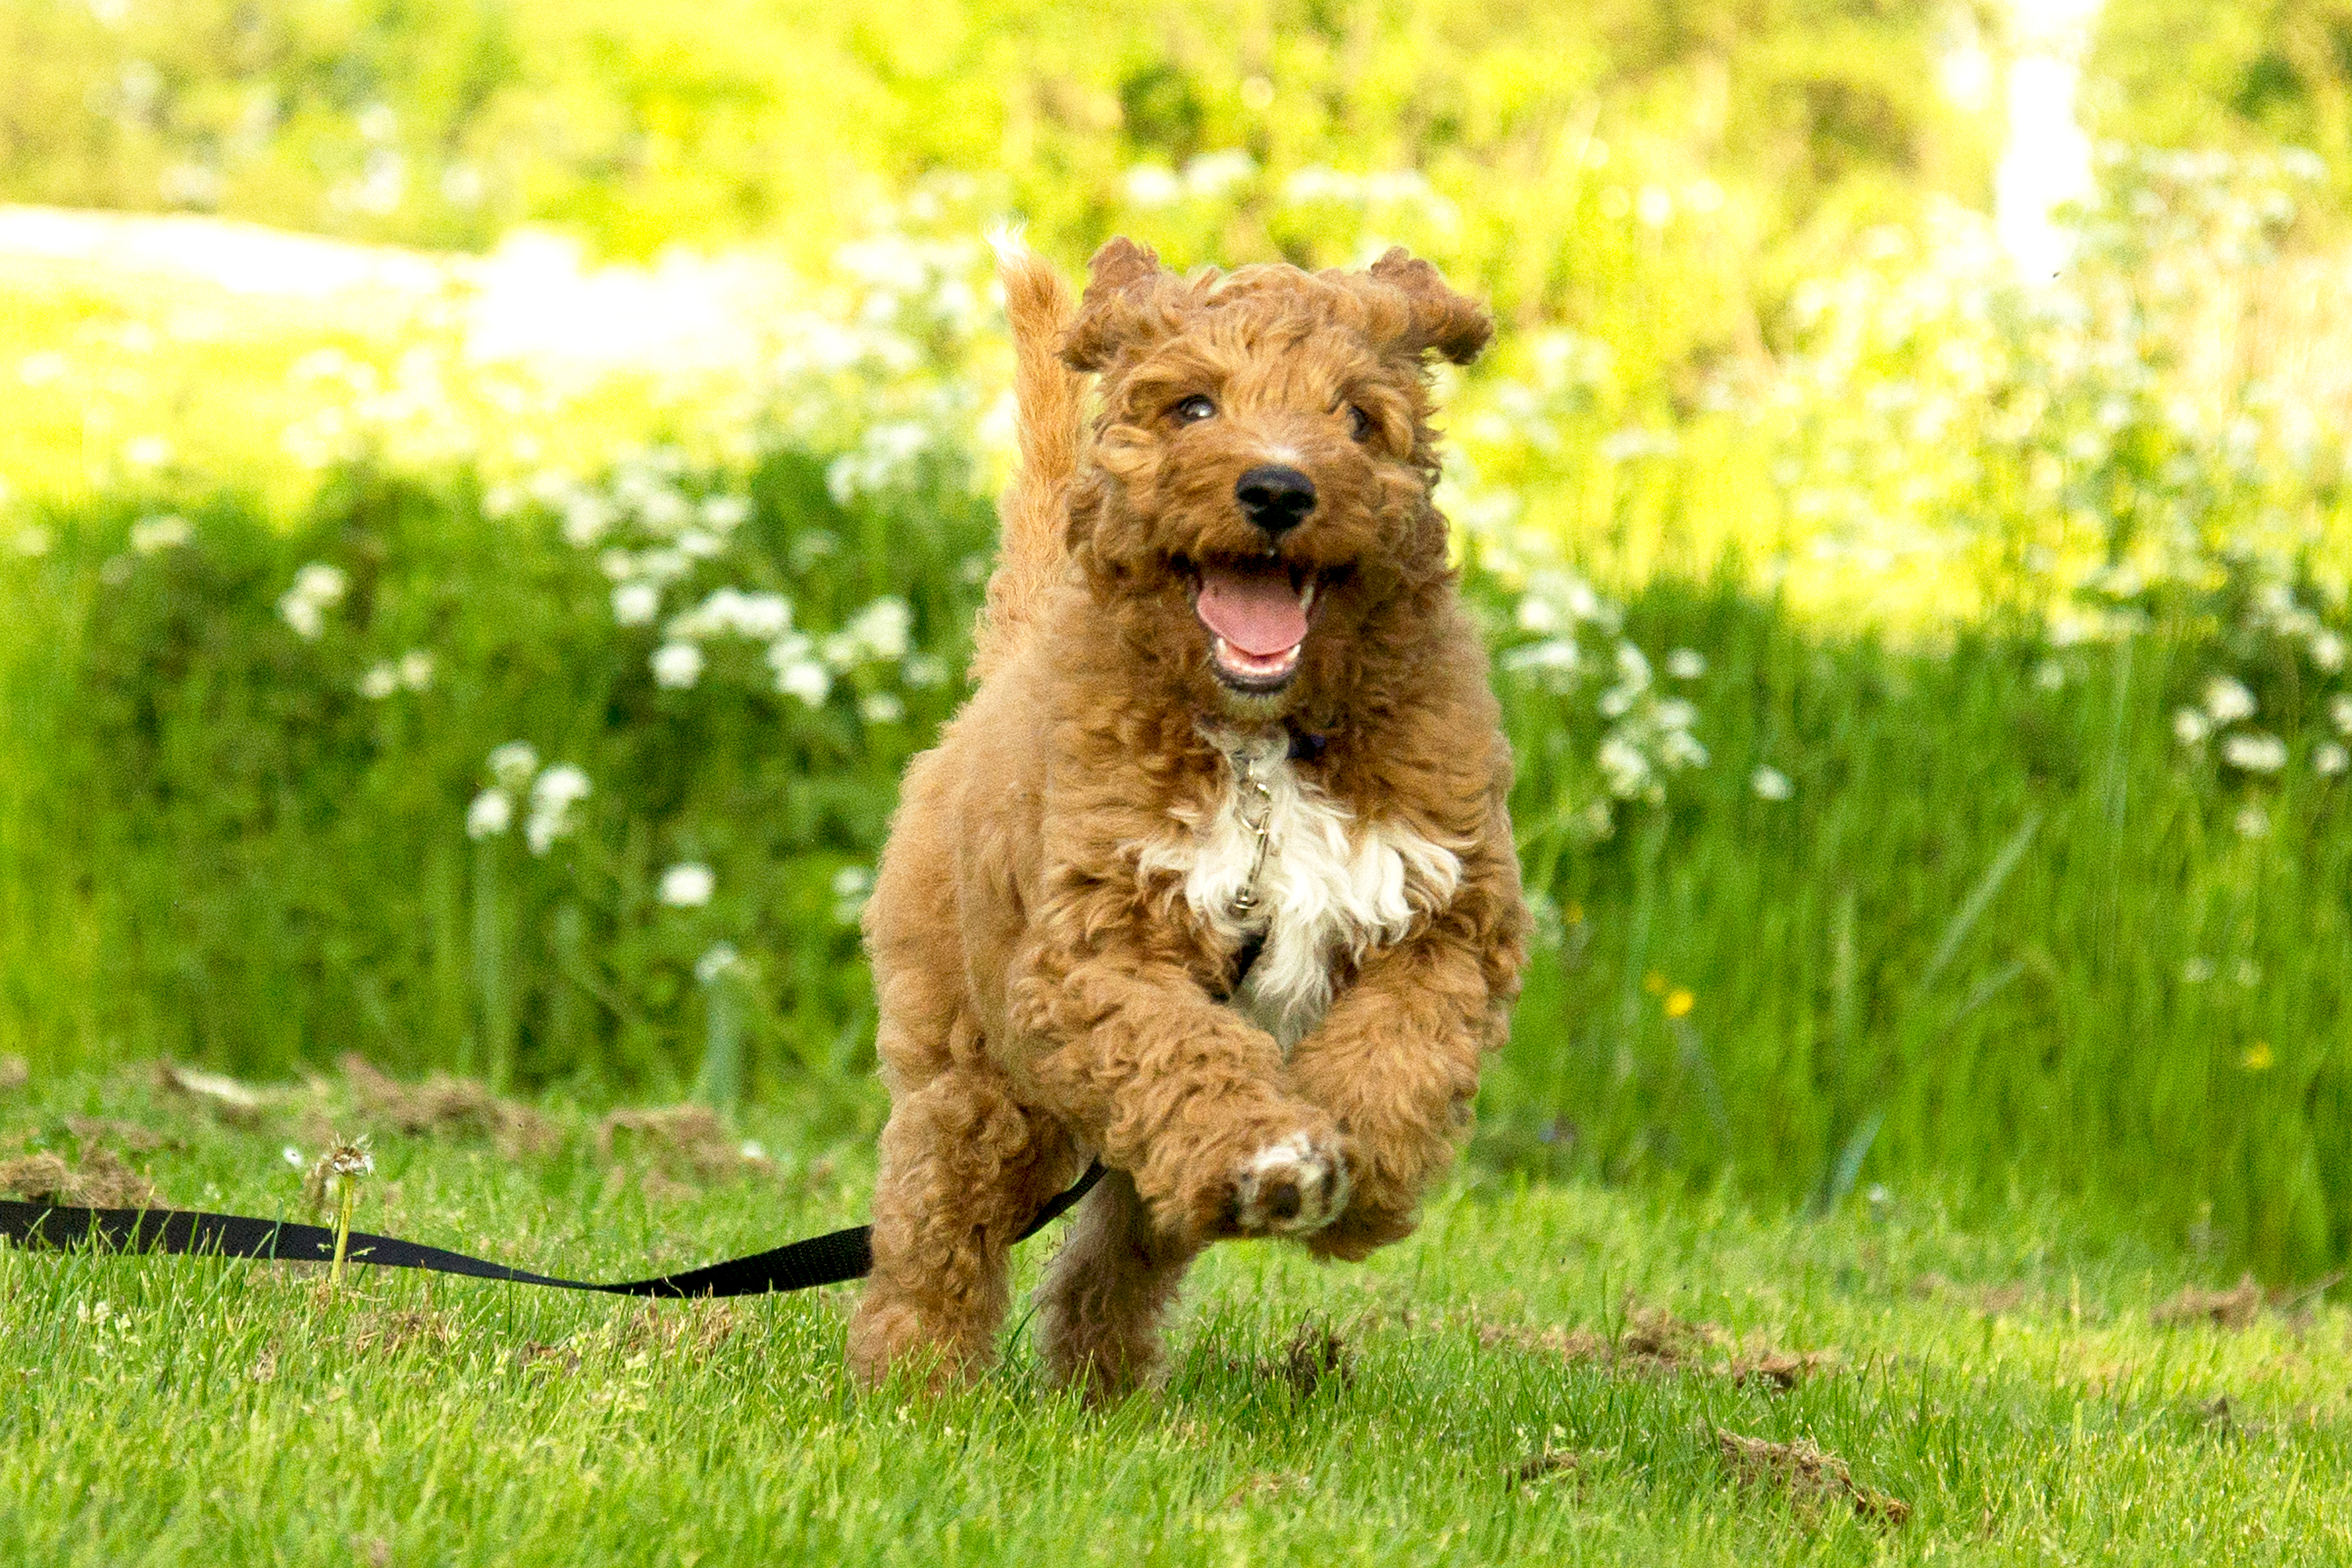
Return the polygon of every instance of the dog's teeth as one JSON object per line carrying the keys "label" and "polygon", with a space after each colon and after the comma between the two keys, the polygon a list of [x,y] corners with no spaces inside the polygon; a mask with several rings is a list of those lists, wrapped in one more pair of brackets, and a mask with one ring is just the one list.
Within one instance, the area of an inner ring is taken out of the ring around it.
{"label": "dog's teeth", "polygon": [[1300,595],[1301,612],[1310,611],[1319,588],[1319,581],[1310,580]]}

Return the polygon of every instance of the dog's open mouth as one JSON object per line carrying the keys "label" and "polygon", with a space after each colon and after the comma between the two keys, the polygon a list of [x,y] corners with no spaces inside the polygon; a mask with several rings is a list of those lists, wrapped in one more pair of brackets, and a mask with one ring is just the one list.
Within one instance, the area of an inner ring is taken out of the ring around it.
{"label": "dog's open mouth", "polygon": [[1211,637],[1211,660],[1216,675],[1228,686],[1251,693],[1273,692],[1286,685],[1297,673],[1319,583],[1306,568],[1267,559],[1203,563],[1195,569],[1195,611]]}

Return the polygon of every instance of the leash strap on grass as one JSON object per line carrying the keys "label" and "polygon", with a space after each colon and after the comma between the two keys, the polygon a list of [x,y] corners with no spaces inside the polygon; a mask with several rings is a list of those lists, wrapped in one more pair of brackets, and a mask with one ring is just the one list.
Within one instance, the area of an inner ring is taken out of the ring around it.
{"label": "leash strap on grass", "polygon": [[[543,1276],[456,1252],[403,1239],[352,1231],[347,1240],[350,1261],[545,1287],[650,1298],[730,1297],[793,1291],[860,1279],[872,1270],[871,1226],[860,1226],[683,1272],[634,1281],[596,1283]],[[237,1215],[167,1210],[86,1208],[0,1199],[0,1238],[32,1248],[64,1249],[87,1242],[98,1249],[329,1263],[334,1257],[335,1231],[329,1227]],[[1072,1207],[1104,1173],[1097,1162],[1071,1187],[1049,1201],[1014,1242],[1024,1241]]]}

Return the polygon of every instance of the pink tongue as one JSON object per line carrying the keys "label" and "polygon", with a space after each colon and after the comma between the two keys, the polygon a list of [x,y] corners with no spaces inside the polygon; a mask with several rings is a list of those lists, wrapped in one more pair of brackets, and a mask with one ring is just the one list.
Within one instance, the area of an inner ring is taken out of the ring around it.
{"label": "pink tongue", "polygon": [[1202,587],[1195,605],[1199,617],[1210,629],[1244,652],[1260,658],[1284,653],[1302,642],[1307,631],[1307,616],[1286,568],[1264,572],[1245,572],[1224,566],[1206,566],[1202,569]]}

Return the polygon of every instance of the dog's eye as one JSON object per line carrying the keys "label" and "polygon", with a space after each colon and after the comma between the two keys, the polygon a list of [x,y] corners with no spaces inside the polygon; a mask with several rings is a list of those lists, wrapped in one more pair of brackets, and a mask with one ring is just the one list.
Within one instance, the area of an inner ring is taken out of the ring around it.
{"label": "dog's eye", "polygon": [[1349,412],[1352,437],[1360,442],[1369,439],[1373,431],[1374,426],[1370,416],[1360,405],[1350,405]]}
{"label": "dog's eye", "polygon": [[1171,411],[1171,416],[1179,425],[1189,425],[1213,417],[1216,412],[1216,406],[1211,399],[1203,395],[1195,395],[1188,397],[1176,404]]}

